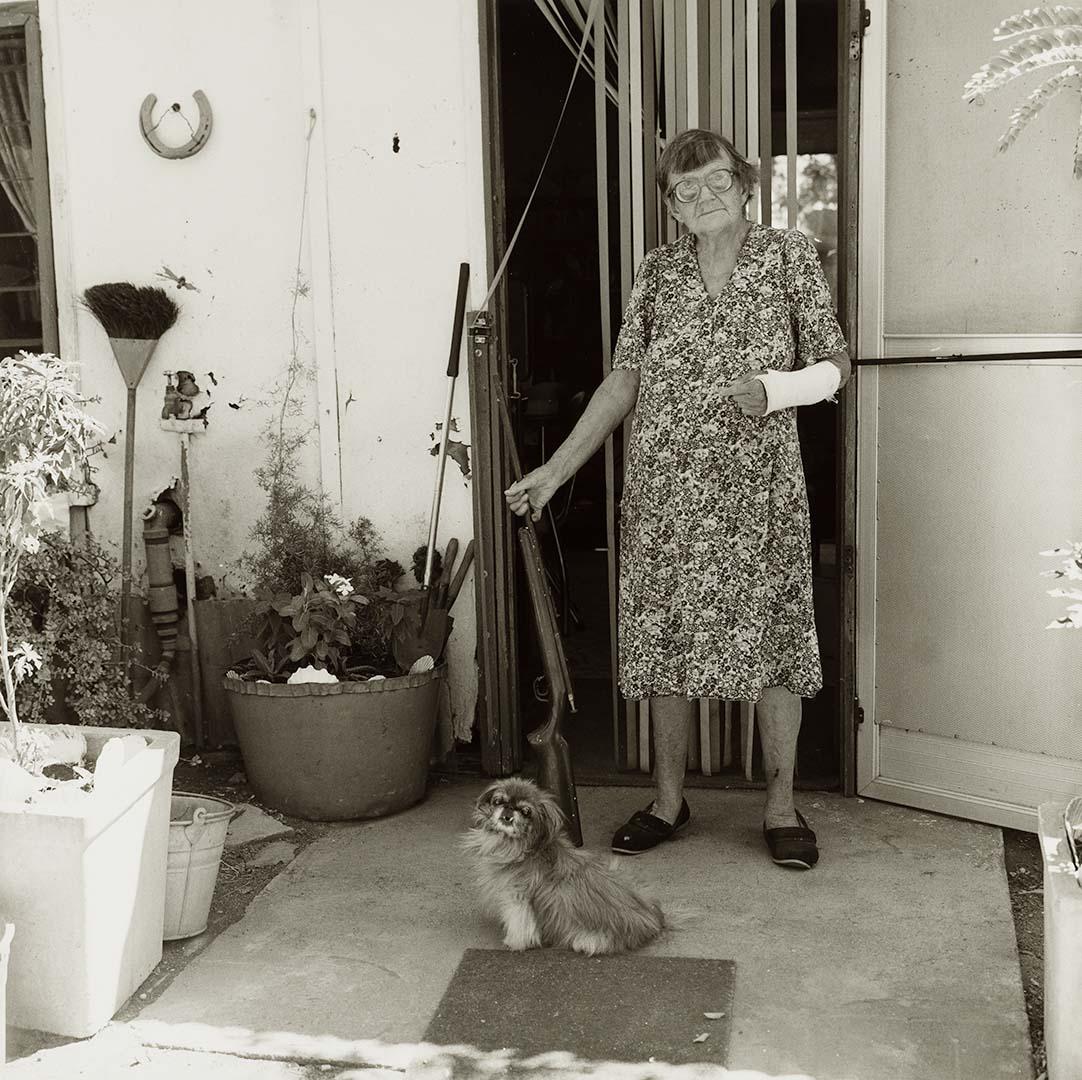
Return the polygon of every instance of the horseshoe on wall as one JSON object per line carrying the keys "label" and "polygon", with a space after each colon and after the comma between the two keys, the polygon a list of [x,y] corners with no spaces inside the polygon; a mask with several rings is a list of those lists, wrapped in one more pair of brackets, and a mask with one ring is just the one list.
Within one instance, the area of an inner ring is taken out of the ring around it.
{"label": "horseshoe on wall", "polygon": [[[157,100],[155,94],[148,94],[141,106],[139,120],[141,133],[145,141],[156,154],[168,159],[179,159],[191,156],[203,148],[210,136],[213,122],[213,115],[209,101],[203,91],[197,89],[192,95],[199,111],[199,121],[191,138],[185,143],[176,147],[167,146],[156,133],[156,126],[153,122],[152,113]],[[180,112],[180,104],[174,103],[170,108],[175,112]]]}

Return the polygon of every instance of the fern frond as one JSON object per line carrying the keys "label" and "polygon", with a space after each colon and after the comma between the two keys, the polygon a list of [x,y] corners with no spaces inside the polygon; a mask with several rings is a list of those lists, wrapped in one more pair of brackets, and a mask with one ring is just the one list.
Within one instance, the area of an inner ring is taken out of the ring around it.
{"label": "fern frond", "polygon": [[1042,7],[1025,10],[1021,13],[1003,20],[993,30],[993,40],[1000,41],[1023,34],[1052,27],[1069,27],[1082,28],[1082,9],[1071,6],[1058,5],[1051,7]]}
{"label": "fern frond", "polygon": [[1008,126],[997,145],[997,150],[1002,153],[1010,147],[1022,131],[1039,113],[1048,102],[1064,88],[1082,89],[1082,69],[1072,65],[1063,71],[1048,78],[1018,106],[1011,112]]}
{"label": "fern frond", "polygon": [[[969,79],[964,88],[964,100],[971,103],[1018,77],[1039,69],[1065,63],[1082,62],[1082,31],[1053,30],[1015,45],[994,57]],[[1076,40],[1057,43],[1056,38],[1068,35]]]}

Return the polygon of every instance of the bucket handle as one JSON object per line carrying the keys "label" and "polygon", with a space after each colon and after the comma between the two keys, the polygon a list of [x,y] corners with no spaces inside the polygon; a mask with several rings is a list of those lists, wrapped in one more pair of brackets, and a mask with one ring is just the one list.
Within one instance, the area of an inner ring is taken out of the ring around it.
{"label": "bucket handle", "polygon": [[207,814],[206,807],[199,806],[194,809],[192,822],[187,824],[184,829],[185,837],[191,847],[195,847],[206,828],[205,821]]}

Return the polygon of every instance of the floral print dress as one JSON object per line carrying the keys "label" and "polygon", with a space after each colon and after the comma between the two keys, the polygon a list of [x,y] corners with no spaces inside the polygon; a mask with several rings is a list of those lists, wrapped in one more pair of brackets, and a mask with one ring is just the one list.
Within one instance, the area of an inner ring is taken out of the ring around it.
{"label": "floral print dress", "polygon": [[751,224],[729,281],[717,296],[708,295],[698,265],[693,234],[649,252],[639,268],[613,358],[613,368],[639,369],[640,385],[625,470],[620,543],[619,683],[625,698],[668,695],[755,701],[764,687],[783,686],[799,696],[813,696],[823,685],[813,613],[809,514],[794,408],[761,417],[744,416],[734,401],[717,395],[732,380],[769,368],[787,372],[846,349],[814,246],[801,232]]}

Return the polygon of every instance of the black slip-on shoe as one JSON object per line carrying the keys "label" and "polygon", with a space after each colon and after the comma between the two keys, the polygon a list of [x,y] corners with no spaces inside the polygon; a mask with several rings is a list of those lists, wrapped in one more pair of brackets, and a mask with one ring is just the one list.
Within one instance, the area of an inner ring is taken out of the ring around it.
{"label": "black slip-on shoe", "polygon": [[612,851],[619,854],[636,855],[651,849],[663,841],[669,839],[681,828],[687,825],[690,820],[690,811],[687,802],[683,800],[676,820],[671,824],[649,812],[653,802],[642,810],[637,812],[622,826],[615,832],[612,843]]}
{"label": "black slip-on shoe", "polygon": [[774,863],[781,866],[803,870],[809,870],[816,865],[819,857],[816,836],[799,811],[794,811],[799,823],[799,827],[782,827],[767,829],[764,823],[763,834]]}

